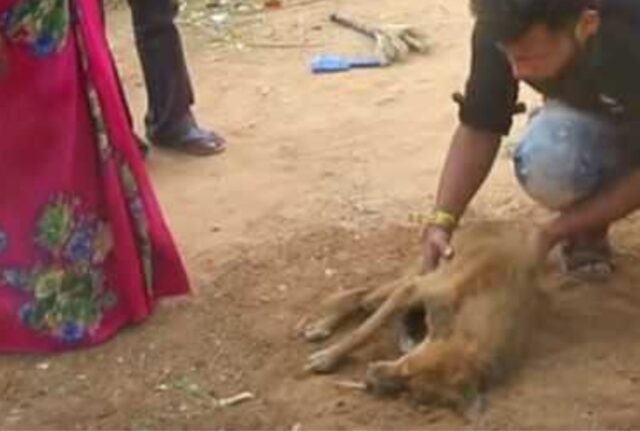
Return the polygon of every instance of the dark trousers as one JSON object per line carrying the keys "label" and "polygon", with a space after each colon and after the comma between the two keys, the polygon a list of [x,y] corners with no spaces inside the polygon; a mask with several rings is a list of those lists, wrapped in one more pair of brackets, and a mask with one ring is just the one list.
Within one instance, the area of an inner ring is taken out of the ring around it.
{"label": "dark trousers", "polygon": [[136,45],[142,68],[148,96],[148,111],[145,119],[148,137],[169,137],[183,129],[186,124],[193,122],[190,109],[194,101],[193,92],[178,30],[174,22],[178,9],[177,0],[128,0],[132,15]]}

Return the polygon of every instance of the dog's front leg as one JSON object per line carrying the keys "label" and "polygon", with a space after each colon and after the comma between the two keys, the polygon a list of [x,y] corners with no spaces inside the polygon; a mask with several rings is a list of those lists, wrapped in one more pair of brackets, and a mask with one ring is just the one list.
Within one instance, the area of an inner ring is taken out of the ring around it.
{"label": "dog's front leg", "polygon": [[417,364],[423,363],[423,358],[430,355],[428,347],[432,342],[430,338],[426,338],[416,347],[408,353],[396,360],[392,361],[379,361],[371,363],[368,368],[365,379],[368,390],[377,395],[392,395],[405,388],[408,380],[412,375],[416,373],[418,368]]}
{"label": "dog's front leg", "polygon": [[395,388],[417,375],[432,376],[440,376],[452,371],[464,354],[457,343],[447,339],[432,339],[427,338],[413,350],[395,361],[381,361],[370,364],[367,374],[366,379],[368,389],[375,393],[381,394],[388,393],[388,388]]}
{"label": "dog's front leg", "polygon": [[330,337],[335,329],[341,322],[360,308],[363,298],[370,291],[367,289],[353,289],[337,293],[328,299],[322,308],[328,310],[328,314],[316,321],[306,327],[303,334],[306,341],[313,342],[318,342]]}

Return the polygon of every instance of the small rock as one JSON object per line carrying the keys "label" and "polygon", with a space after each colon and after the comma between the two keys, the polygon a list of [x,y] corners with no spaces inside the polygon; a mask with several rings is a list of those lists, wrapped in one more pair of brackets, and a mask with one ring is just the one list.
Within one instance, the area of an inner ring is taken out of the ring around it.
{"label": "small rock", "polygon": [[264,3],[264,7],[269,8],[281,8],[282,6],[282,1],[280,0],[265,0]]}
{"label": "small rock", "polygon": [[264,86],[260,88],[260,93],[262,97],[266,97],[270,94],[272,90],[270,86]]}
{"label": "small rock", "polygon": [[211,21],[216,25],[223,25],[228,20],[229,16],[229,15],[225,13],[222,13],[218,14],[214,14],[210,16]]}
{"label": "small rock", "polygon": [[285,284],[280,284],[277,288],[279,291],[284,293],[285,292],[288,290],[288,286]]}
{"label": "small rock", "polygon": [[43,362],[38,364],[37,363],[36,368],[39,370],[45,371],[49,369],[50,368],[50,364],[46,362]]}
{"label": "small rock", "polygon": [[397,99],[397,97],[393,96],[386,96],[388,97],[384,97],[376,101],[376,105],[378,106],[382,106],[390,104],[396,101]]}
{"label": "small rock", "polygon": [[252,9],[249,5],[243,4],[241,4],[236,7],[236,11],[237,11],[241,13],[246,13],[251,11]]}

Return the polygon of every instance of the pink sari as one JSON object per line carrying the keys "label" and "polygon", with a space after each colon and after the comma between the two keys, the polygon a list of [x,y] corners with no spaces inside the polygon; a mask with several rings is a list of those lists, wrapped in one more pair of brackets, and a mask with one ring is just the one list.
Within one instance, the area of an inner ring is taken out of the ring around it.
{"label": "pink sari", "polygon": [[0,31],[7,43],[9,70],[0,82],[0,352],[46,352],[89,346],[105,341],[126,325],[141,321],[151,313],[156,299],[162,296],[188,293],[189,289],[185,272],[171,235],[164,221],[128,123],[101,23],[97,0],[0,0]]}

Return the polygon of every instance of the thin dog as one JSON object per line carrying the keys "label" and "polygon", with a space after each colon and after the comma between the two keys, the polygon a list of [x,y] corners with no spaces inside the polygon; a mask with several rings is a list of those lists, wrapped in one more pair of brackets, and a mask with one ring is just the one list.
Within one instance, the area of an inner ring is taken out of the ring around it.
{"label": "thin dog", "polygon": [[307,340],[316,342],[328,338],[345,319],[361,309],[373,311],[372,315],[359,327],[334,344],[311,355],[306,365],[307,370],[319,373],[332,372],[345,356],[364,343],[396,315],[418,306],[425,307],[428,336],[405,355],[394,361],[373,362],[369,366],[366,379],[368,389],[377,394],[388,394],[407,389],[420,400],[465,409],[489,385],[497,383],[522,362],[542,297],[539,287],[539,268],[533,232],[527,227],[507,222],[479,222],[460,229],[454,240],[455,257],[430,274],[421,275],[416,267],[403,277],[373,290],[357,289],[339,293],[327,301],[329,314],[306,328],[304,335]]}

